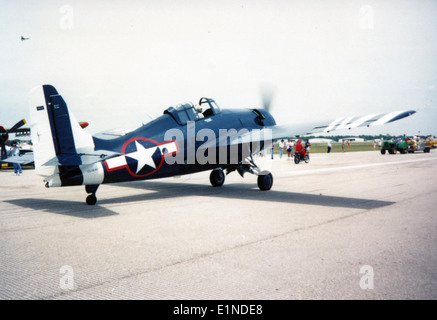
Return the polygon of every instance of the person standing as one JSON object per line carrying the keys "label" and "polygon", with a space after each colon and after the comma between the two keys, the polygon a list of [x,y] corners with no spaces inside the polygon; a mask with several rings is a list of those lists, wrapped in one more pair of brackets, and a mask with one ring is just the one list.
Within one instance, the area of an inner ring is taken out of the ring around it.
{"label": "person standing", "polygon": [[[18,142],[13,142],[11,152],[12,156],[19,156],[20,154],[20,146],[16,143]],[[18,163],[13,163],[14,171],[14,175],[18,175],[21,176],[22,174],[22,168],[20,164]]]}
{"label": "person standing", "polygon": [[282,159],[283,151],[285,144],[284,145],[284,141],[282,138],[281,141],[279,143],[279,155],[280,159]]}
{"label": "person standing", "polygon": [[311,144],[308,139],[307,139],[305,143],[305,147],[307,152],[311,151],[310,150]]}
{"label": "person standing", "polygon": [[332,144],[330,140],[327,142],[327,153],[330,153],[332,148]]}
{"label": "person standing", "polygon": [[292,158],[292,143],[291,139],[288,139],[286,146],[287,149],[288,159]]}

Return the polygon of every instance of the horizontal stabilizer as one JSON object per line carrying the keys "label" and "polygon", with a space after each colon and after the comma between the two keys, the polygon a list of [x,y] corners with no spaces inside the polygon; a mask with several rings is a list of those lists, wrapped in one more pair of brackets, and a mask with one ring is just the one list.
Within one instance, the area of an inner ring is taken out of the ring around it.
{"label": "horizontal stabilizer", "polygon": [[30,164],[30,163],[34,162],[34,158],[32,153],[27,153],[22,155],[16,156],[11,156],[4,159],[0,160],[0,162],[13,164],[14,163],[24,165]]}
{"label": "horizontal stabilizer", "polygon": [[124,136],[129,133],[133,131],[132,129],[111,129],[113,130],[109,130],[102,132],[100,132],[96,134],[94,134],[94,137],[98,137],[97,138],[106,140],[115,138],[119,137]]}
{"label": "horizontal stabilizer", "polygon": [[43,164],[43,166],[71,166],[88,165],[93,164],[112,157],[121,155],[122,154],[111,151],[103,150],[98,150],[100,151],[95,153],[79,154],[58,154],[57,157],[51,159]]}

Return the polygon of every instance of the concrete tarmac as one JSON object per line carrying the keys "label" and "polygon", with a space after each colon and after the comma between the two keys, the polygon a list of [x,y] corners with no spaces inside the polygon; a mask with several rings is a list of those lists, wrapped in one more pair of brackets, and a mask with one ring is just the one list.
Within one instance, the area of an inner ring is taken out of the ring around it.
{"label": "concrete tarmac", "polygon": [[304,299],[437,299],[437,186],[436,182],[437,150],[430,153],[382,155],[378,152],[363,152],[324,154],[312,154],[310,163],[297,165],[285,157],[263,164],[270,167],[275,179],[272,191],[259,191],[255,176],[247,174],[243,180],[236,172],[227,176],[223,187],[215,188],[209,185],[209,172],[174,178],[99,186],[97,206],[86,206],[84,186],[46,189],[41,178],[31,170],[25,170],[23,176],[14,176],[12,170],[0,170],[0,299],[245,299],[281,300]]}

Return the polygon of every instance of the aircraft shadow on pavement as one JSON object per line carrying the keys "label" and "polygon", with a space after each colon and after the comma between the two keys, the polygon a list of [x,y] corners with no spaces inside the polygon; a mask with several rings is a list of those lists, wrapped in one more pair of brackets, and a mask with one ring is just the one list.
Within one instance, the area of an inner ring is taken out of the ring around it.
{"label": "aircraft shadow on pavement", "polygon": [[118,213],[105,208],[98,205],[92,206],[87,205],[83,202],[63,200],[44,199],[36,198],[20,198],[22,199],[10,200],[4,201],[24,208],[28,208],[34,210],[41,210],[48,213],[52,213],[71,216],[75,217],[86,218],[95,218],[108,216],[117,215]]}
{"label": "aircraft shadow on pavement", "polygon": [[194,196],[204,197],[211,197],[257,201],[264,201],[280,203],[316,205],[322,206],[333,207],[363,209],[369,210],[394,204],[394,202],[359,198],[330,196],[324,195],[270,190],[268,191],[260,191],[255,185],[240,183],[242,184],[230,184],[217,188],[208,185],[188,183],[173,183],[154,181],[142,181],[134,183],[120,183],[116,185],[120,187],[133,188],[153,191],[153,192],[136,195],[111,198],[105,199],[102,194],[96,206],[87,206],[85,202],[77,201],[59,200],[35,198],[24,198],[13,200],[6,200],[6,202],[25,208],[58,214],[82,218],[95,218],[116,215],[119,213],[110,210],[99,205],[125,203],[136,201],[144,201]]}
{"label": "aircraft shadow on pavement", "polygon": [[268,191],[260,191],[256,185],[246,184],[230,184],[219,187],[213,187],[209,185],[186,183],[172,183],[156,181],[143,181],[135,183],[121,183],[116,185],[122,187],[144,189],[150,190],[155,192],[140,195],[126,196],[115,198],[98,200],[102,204],[107,204],[134,201],[142,201],[174,198],[190,196],[203,196],[234,199],[278,202],[296,204],[321,205],[319,206],[365,209],[367,210],[386,206],[394,204],[394,202],[368,199],[347,197],[330,196],[324,195],[270,190]]}

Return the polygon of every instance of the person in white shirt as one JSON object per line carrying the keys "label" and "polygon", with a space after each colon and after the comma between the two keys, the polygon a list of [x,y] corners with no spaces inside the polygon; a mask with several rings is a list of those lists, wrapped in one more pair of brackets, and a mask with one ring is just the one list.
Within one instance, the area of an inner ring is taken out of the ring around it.
{"label": "person in white shirt", "polygon": [[282,158],[284,146],[284,141],[282,138],[281,141],[279,143],[279,156],[281,160]]}
{"label": "person in white shirt", "polygon": [[293,157],[292,156],[293,148],[291,139],[288,139],[286,146],[287,150],[288,157],[289,159]]}
{"label": "person in white shirt", "polygon": [[332,148],[332,144],[331,141],[328,141],[327,146],[327,153],[330,153]]}
{"label": "person in white shirt", "polygon": [[[20,146],[16,143],[18,142],[13,142],[11,152],[12,156],[19,156],[20,154]],[[22,168],[20,164],[18,163],[13,163],[14,171],[14,175],[22,175]]]}

